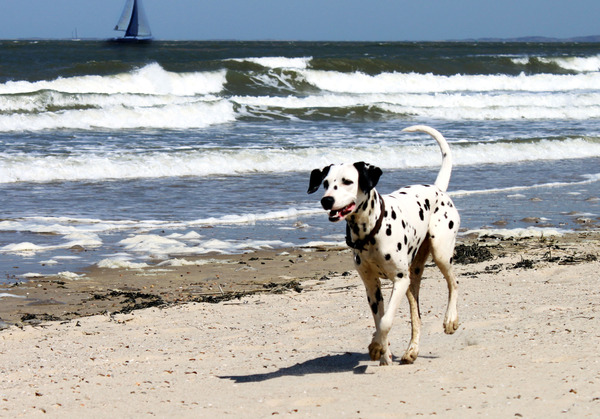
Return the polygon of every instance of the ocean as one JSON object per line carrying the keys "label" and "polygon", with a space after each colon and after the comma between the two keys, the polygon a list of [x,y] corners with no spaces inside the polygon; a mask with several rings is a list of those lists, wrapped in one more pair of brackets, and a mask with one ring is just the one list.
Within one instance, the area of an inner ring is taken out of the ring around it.
{"label": "ocean", "polygon": [[406,185],[434,182],[441,160],[438,147],[428,135],[401,133],[402,128],[416,124],[427,124],[443,132],[453,150],[454,168],[449,190],[462,215],[461,235],[482,230],[500,234],[546,233],[597,228],[600,210],[600,43],[493,43],[161,42],[137,47],[107,44],[101,41],[22,41],[0,41],[0,281],[8,283],[36,276],[57,274],[74,279],[89,266],[138,267],[158,263],[185,263],[186,257],[214,252],[229,253],[321,243],[343,243],[345,226],[329,222],[319,203],[320,195],[306,195],[310,171],[337,162],[367,161],[384,169],[377,189],[384,194]]}

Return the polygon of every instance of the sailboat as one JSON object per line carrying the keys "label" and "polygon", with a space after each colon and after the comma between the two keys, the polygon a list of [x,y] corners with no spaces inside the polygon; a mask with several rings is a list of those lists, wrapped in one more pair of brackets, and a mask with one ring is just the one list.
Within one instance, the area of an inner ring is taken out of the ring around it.
{"label": "sailboat", "polygon": [[125,7],[119,20],[114,30],[121,31],[125,31],[125,35],[120,38],[115,38],[111,40],[112,42],[123,43],[147,43],[152,40],[151,31],[140,0],[127,0]]}

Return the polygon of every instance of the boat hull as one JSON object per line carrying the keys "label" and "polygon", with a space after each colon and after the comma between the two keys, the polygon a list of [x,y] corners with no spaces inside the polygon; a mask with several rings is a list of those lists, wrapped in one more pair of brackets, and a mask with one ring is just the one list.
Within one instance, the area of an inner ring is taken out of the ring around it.
{"label": "boat hull", "polygon": [[152,43],[153,39],[151,38],[135,38],[124,37],[120,38],[112,38],[107,40],[107,42],[111,44],[132,45],[139,45],[148,44]]}

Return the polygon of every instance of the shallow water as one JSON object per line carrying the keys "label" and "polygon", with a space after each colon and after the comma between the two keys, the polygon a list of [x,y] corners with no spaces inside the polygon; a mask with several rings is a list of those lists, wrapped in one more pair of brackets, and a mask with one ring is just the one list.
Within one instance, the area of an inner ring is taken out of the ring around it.
{"label": "shallow water", "polygon": [[533,226],[560,229],[592,228],[600,213],[600,56],[596,45],[585,44],[353,43],[311,43],[159,42],[147,48],[125,50],[99,42],[0,42],[0,82],[0,268],[9,282],[28,274],[77,271],[105,259],[136,263],[178,255],[244,251],[255,248],[302,245],[312,241],[343,242],[344,226],[330,223],[318,205],[319,195],[306,195],[310,170],[336,162],[365,160],[385,170],[377,189],[383,194],[412,183],[433,183],[441,160],[437,146],[428,135],[400,133],[403,127],[424,123],[438,128],[449,141],[455,162],[450,191],[461,214],[463,231],[485,227],[513,229]]}

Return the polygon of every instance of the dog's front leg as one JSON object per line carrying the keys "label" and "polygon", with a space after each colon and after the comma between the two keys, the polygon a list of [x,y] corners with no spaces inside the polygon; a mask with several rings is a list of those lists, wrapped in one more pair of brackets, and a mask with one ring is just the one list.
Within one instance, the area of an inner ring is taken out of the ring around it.
{"label": "dog's front leg", "polygon": [[378,308],[383,308],[383,299],[381,295],[379,279],[377,277],[375,282],[371,281],[365,281],[368,295],[370,295],[367,283],[374,285],[375,294],[379,293],[381,303],[377,305],[377,314],[372,306],[376,329],[373,339],[369,347],[369,353],[372,360],[380,360],[380,365],[390,365],[392,362],[392,355],[389,347],[388,336],[391,329],[396,311],[402,298],[406,294],[409,284],[408,272],[403,272],[398,274],[394,280],[389,302],[387,309],[383,312]]}
{"label": "dog's front leg", "polygon": [[360,272],[366,290],[367,298],[374,320],[376,329],[371,343],[369,346],[369,353],[372,360],[381,360],[382,365],[383,364],[388,362],[391,363],[391,354],[389,350],[387,342],[382,342],[381,337],[382,336],[380,327],[382,318],[385,312],[383,296],[381,290],[381,283],[379,278],[367,272]]}

